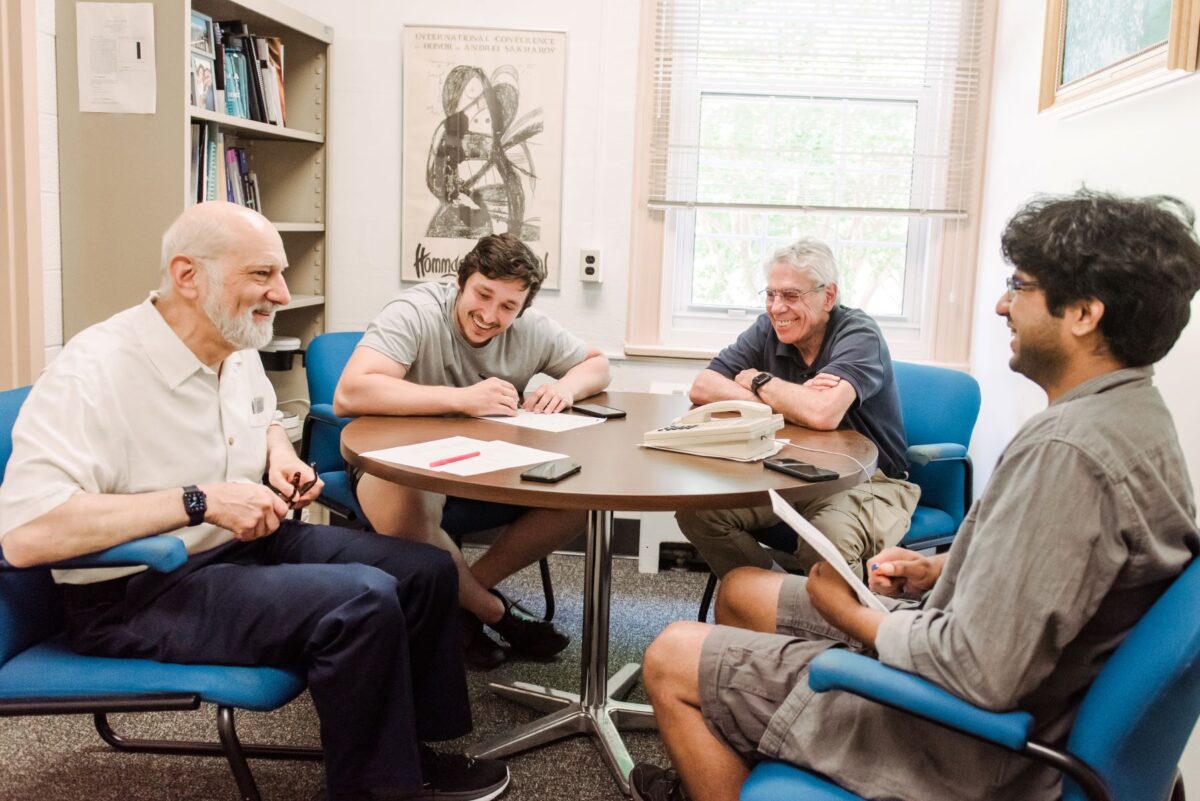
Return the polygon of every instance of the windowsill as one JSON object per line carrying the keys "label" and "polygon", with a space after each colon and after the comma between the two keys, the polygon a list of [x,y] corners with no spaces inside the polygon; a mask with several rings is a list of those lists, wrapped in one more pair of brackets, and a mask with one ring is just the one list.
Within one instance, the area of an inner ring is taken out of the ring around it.
{"label": "windowsill", "polygon": [[708,362],[720,351],[711,349],[637,344],[627,342],[623,344],[625,358],[641,358],[659,359],[663,358],[702,361]]}

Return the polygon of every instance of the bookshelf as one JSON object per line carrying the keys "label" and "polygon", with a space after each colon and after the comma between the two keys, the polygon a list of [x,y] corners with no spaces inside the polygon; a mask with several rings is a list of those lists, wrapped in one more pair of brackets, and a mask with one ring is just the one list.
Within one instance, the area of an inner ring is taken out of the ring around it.
{"label": "bookshelf", "polygon": [[[216,124],[224,135],[226,147],[244,147],[261,189],[262,211],[280,233],[290,262],[286,277],[293,300],[276,315],[276,334],[300,337],[305,344],[324,329],[327,255],[327,181],[328,65],[333,29],[273,0],[153,0],[157,94],[155,114],[103,114],[79,112],[75,2],[58,0],[56,14],[58,39],[57,60],[64,336],[68,338],[81,330],[143,300],[159,283],[161,233],[195,199],[191,197],[191,123]],[[217,20],[242,20],[254,35],[279,38],[283,42],[285,61],[286,128],[191,105],[190,23],[193,9]],[[297,359],[295,368],[287,373],[269,372],[280,400],[307,397],[303,371]]]}

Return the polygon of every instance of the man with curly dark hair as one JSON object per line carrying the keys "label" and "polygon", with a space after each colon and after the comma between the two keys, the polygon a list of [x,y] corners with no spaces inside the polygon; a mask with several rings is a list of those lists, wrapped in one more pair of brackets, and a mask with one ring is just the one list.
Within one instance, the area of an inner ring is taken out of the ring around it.
{"label": "man with curly dark hair", "polygon": [[755,760],[781,759],[826,775],[862,798],[945,801],[969,798],[1047,801],[1061,797],[1061,775],[1039,764],[845,692],[816,694],[808,686],[808,664],[830,646],[873,653],[883,663],[917,674],[986,709],[1031,711],[1036,740],[1062,744],[1084,692],[1132,627],[1190,560],[1197,547],[1194,496],[1172,418],[1152,380],[1154,363],[1169,351],[1188,322],[1192,297],[1200,287],[1200,249],[1190,208],[1171,197],[1128,199],[1083,190],[1068,197],[1038,199],[1018,212],[1003,233],[1003,252],[1015,269],[995,307],[1012,332],[1010,366],[1045,390],[1050,405],[1023,426],[1005,450],[983,495],[970,511],[949,553],[932,557],[889,547],[869,562],[871,589],[887,598],[888,614],[864,607],[829,564],[817,563],[807,578],[742,567],[727,575],[717,607],[717,626],[679,622],[668,627],[645,653],[645,682],[662,734],[678,773],[640,764],[630,775],[634,798],[640,801],[733,801]]}

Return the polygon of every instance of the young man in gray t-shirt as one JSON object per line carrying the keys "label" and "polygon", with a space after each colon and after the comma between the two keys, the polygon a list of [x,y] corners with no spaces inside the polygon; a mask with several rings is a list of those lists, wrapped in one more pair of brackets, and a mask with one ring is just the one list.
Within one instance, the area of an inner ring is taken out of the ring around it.
{"label": "young man in gray t-shirt", "polygon": [[[346,367],[335,392],[334,407],[339,415],[516,415],[519,408],[538,413],[556,413],[608,386],[609,369],[606,357],[530,306],[545,276],[539,261],[521,241],[508,234],[485,236],[462,261],[456,284],[429,283],[405,291],[387,305],[370,325]],[[360,476],[356,495],[374,529],[379,533],[437,544],[451,552],[459,568],[461,606],[478,620],[468,619],[467,657],[474,665],[491,668],[503,660],[505,654],[482,630],[480,620],[501,635],[514,649],[543,659],[561,651],[570,640],[547,621],[538,620],[493,588],[498,582],[538,560],[579,534],[586,524],[583,512],[531,508],[518,516],[480,559],[470,566],[441,526],[446,496],[397,485],[368,475]],[[541,372],[555,378],[521,399],[528,381]]]}

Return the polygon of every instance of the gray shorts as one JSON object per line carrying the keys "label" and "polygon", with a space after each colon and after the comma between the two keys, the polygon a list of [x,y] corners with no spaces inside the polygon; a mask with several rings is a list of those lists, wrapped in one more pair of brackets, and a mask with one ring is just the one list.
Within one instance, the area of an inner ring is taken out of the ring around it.
{"label": "gray shorts", "polygon": [[826,622],[809,603],[803,576],[788,576],[781,585],[777,615],[777,634],[768,634],[725,626],[714,626],[703,644],[699,668],[699,685],[702,714],[713,733],[749,762],[762,758],[759,746],[773,719],[798,685],[806,691],[808,666],[816,655],[833,646],[840,645],[858,650],[863,646]]}

